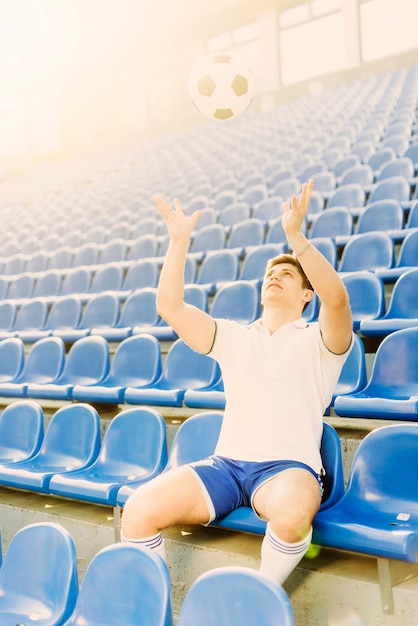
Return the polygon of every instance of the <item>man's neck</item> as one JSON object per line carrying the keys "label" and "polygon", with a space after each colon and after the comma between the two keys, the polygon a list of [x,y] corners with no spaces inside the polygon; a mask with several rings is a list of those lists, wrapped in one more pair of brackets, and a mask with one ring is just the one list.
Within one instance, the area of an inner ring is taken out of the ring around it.
{"label": "man's neck", "polygon": [[302,313],[298,310],[281,309],[265,308],[262,314],[261,321],[264,327],[272,334],[287,323],[296,321],[301,318]]}

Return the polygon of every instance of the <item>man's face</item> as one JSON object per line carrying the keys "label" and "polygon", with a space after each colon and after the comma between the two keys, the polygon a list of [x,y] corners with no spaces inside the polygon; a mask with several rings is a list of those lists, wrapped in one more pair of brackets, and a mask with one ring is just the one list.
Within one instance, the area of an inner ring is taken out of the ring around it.
{"label": "man's face", "polygon": [[302,278],[296,267],[290,263],[279,263],[270,268],[266,273],[263,280],[261,291],[261,299],[263,304],[273,302],[290,304],[299,302],[302,308],[311,297],[312,292],[304,287]]}

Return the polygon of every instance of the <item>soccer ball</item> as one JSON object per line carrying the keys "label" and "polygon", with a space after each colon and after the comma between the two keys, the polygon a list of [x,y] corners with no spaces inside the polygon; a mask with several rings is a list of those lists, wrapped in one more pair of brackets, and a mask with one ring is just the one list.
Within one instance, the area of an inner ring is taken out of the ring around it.
{"label": "soccer ball", "polygon": [[206,117],[217,120],[226,120],[239,115],[245,111],[251,103],[254,93],[254,78],[247,65],[239,56],[225,53],[217,53],[203,57],[193,67],[189,77],[188,88],[190,97],[198,111]]}

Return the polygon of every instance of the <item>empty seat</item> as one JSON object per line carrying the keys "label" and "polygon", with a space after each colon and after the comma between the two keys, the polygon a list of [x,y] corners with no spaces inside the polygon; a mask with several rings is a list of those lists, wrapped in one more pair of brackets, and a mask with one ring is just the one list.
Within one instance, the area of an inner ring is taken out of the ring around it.
{"label": "empty seat", "polygon": [[170,347],[165,360],[160,378],[152,385],[147,388],[126,387],[124,398],[125,402],[132,404],[145,404],[171,406],[181,406],[186,389],[206,387],[219,378],[220,372],[217,362],[210,357],[194,351],[182,339],[177,339]]}
{"label": "empty seat", "polygon": [[88,466],[96,459],[100,449],[100,419],[96,409],[89,405],[80,403],[67,405],[57,410],[52,416],[47,426],[41,446],[37,453],[28,459],[13,463],[0,465],[0,484],[11,487],[44,493],[49,493],[49,482],[53,475],[62,472],[70,472]]}
{"label": "empty seat", "polygon": [[348,208],[342,206],[338,207],[328,208],[322,212],[315,215],[312,220],[311,227],[309,234],[309,238],[324,237],[329,237],[334,238],[338,236],[350,236],[353,231],[353,217]]}
{"label": "empty seat", "polygon": [[[377,269],[376,274],[385,282],[394,282],[405,272],[418,266],[418,229],[414,229],[407,233],[402,243],[396,265],[394,267],[388,268]],[[418,218],[418,203],[417,205],[416,214]]]}
{"label": "empty seat", "polygon": [[190,253],[196,254],[200,257],[204,256],[204,253],[210,250],[216,250],[223,249],[226,244],[227,232],[224,226],[218,223],[216,224],[211,224],[204,227],[196,232],[192,240],[190,247]]}
{"label": "empty seat", "polygon": [[378,319],[374,318],[364,319],[360,325],[360,332],[366,336],[385,336],[392,332],[405,328],[415,327],[418,326],[418,268],[414,268],[403,273],[396,281],[392,292],[386,314],[382,316]]}
{"label": "empty seat", "polygon": [[239,255],[236,251],[226,249],[208,252],[202,262],[196,281],[197,284],[204,286],[210,294],[214,293],[222,283],[237,280],[239,269]]}
{"label": "empty seat", "polygon": [[0,624],[37,624],[41,626],[54,626],[64,623],[72,615],[78,594],[77,556],[74,543],[68,531],[58,524],[50,522],[28,524],[16,532],[10,542],[0,569]]}
{"label": "empty seat", "polygon": [[90,269],[81,267],[74,269],[68,271],[63,277],[60,294],[61,295],[86,294],[90,288],[92,274]]}
{"label": "empty seat", "polygon": [[39,331],[43,329],[48,315],[48,305],[46,301],[42,299],[31,299],[24,302],[17,312],[14,325],[8,332],[0,332],[0,339],[12,336],[19,336],[23,341],[30,342],[36,340]]}
{"label": "empty seat", "polygon": [[49,484],[50,494],[107,505],[116,505],[117,492],[122,485],[132,483],[138,484],[152,479],[163,470],[167,462],[166,426],[163,417],[156,410],[149,408],[133,408],[122,411],[112,419],[105,432],[98,457],[90,466],[67,474],[57,474],[52,477]]}
{"label": "empty seat", "polygon": [[0,332],[9,332],[14,326],[17,310],[18,308],[16,302],[4,301],[0,301]]}
{"label": "empty seat", "polygon": [[23,460],[28,459],[37,453],[42,443],[44,432],[44,415],[41,406],[33,401],[27,400],[21,400],[5,407],[0,414],[0,464],[8,464]]}
{"label": "empty seat", "polygon": [[334,190],[328,199],[327,208],[339,206],[343,206],[349,209],[354,216],[358,214],[360,209],[364,207],[366,196],[365,190],[361,184],[357,183],[348,183],[350,184],[341,185]]}
{"label": "empty seat", "polygon": [[181,626],[220,626],[237,626],[252,626],[256,625],[271,626],[295,626],[293,609],[289,597],[282,587],[263,576],[257,571],[248,568],[236,566],[225,566],[206,572],[197,578],[188,591],[182,604],[177,624]]}
{"label": "empty seat", "polygon": [[375,174],[373,170],[369,164],[363,164],[359,164],[349,168],[345,171],[341,177],[339,185],[353,184],[351,183],[360,184],[365,190],[365,191],[369,192],[371,188],[375,178]]}
{"label": "empty seat", "polygon": [[338,269],[341,272],[365,270],[373,271],[379,269],[385,269],[393,266],[394,258],[394,245],[392,240],[386,232],[380,231],[374,231],[372,232],[352,235],[344,247]]}
{"label": "empty seat", "polygon": [[266,225],[264,221],[257,218],[249,218],[236,223],[232,226],[227,241],[227,247],[230,249],[237,249],[241,256],[248,247],[261,245],[265,242]]}
{"label": "empty seat", "polygon": [[160,272],[160,265],[157,261],[149,259],[140,259],[129,266],[122,284],[121,289],[123,291],[130,291],[157,286]]}
{"label": "empty seat", "polygon": [[121,265],[107,265],[102,267],[98,267],[93,275],[90,287],[90,293],[97,293],[109,291],[118,291],[121,289],[123,280],[123,271]]}
{"label": "empty seat", "polygon": [[63,341],[70,343],[89,335],[99,335],[108,328],[112,328],[117,322],[119,315],[120,303],[117,294],[111,293],[100,293],[93,296],[86,304],[81,316],[78,326],[75,328],[55,328],[53,332],[54,335],[63,339]]}
{"label": "empty seat", "polygon": [[396,331],[386,336],[380,344],[376,352],[369,380],[365,388],[359,392],[349,395],[336,397],[334,407],[336,414],[345,417],[357,417],[387,419],[418,420],[418,400],[417,395],[418,373],[418,327],[414,327]]}
{"label": "empty seat", "polygon": [[109,347],[107,342],[103,337],[97,336],[88,336],[75,341],[72,345],[66,357],[63,369],[59,377],[53,382],[40,383],[30,382],[27,387],[26,394],[28,397],[58,399],[67,400],[71,399],[72,389],[77,384],[89,385],[101,383],[109,372]]}
{"label": "empty seat", "polygon": [[152,234],[144,234],[131,241],[126,255],[126,261],[134,261],[148,258],[157,256],[158,244],[158,240],[156,236]]}
{"label": "empty seat", "polygon": [[64,246],[50,253],[48,265],[48,269],[67,269],[72,266],[73,254],[73,249],[69,246]]}
{"label": "empty seat", "polygon": [[343,274],[342,279],[346,287],[349,297],[354,330],[358,331],[361,325],[364,320],[374,320],[381,317],[385,311],[385,291],[383,281],[372,272],[368,271],[361,271]]}
{"label": "empty seat", "polygon": [[251,185],[247,185],[242,191],[241,196],[241,200],[249,205],[250,213],[257,205],[257,204],[265,199],[269,196],[269,192],[268,188],[264,182],[259,182]]}
{"label": "empty seat", "polygon": [[392,586],[410,577],[410,569],[402,566],[402,562],[416,563],[418,548],[418,511],[416,495],[416,478],[418,471],[418,426],[414,424],[396,424],[375,429],[362,440],[356,452],[350,469],[346,491],[341,499],[328,509],[318,513],[315,519],[313,541],[318,544],[377,557],[379,563],[377,570],[381,589],[382,607],[385,613],[393,612]]}
{"label": "empty seat", "polygon": [[126,257],[128,244],[126,239],[119,237],[113,238],[105,243],[100,247],[99,252],[98,263],[102,264],[109,263],[114,263],[118,262],[125,261]]}
{"label": "empty seat", "polygon": [[31,297],[34,289],[35,281],[33,275],[27,274],[21,274],[12,278],[9,283],[9,287],[6,295],[7,299],[23,299]]}
{"label": "empty seat", "polygon": [[282,215],[283,209],[282,207],[283,203],[283,198],[279,196],[275,195],[274,196],[270,196],[258,202],[256,206],[252,209],[251,217],[259,219],[267,223],[270,219],[276,219],[277,217]]}
{"label": "empty seat", "polygon": [[228,206],[220,212],[218,222],[225,227],[232,227],[234,224],[250,217],[251,209],[249,203],[244,201],[238,201]]}
{"label": "empty seat", "polygon": [[332,237],[322,237],[310,237],[310,240],[313,246],[318,249],[321,253],[335,269],[337,262],[337,250],[335,242]]}
{"label": "empty seat", "polygon": [[378,200],[388,199],[397,200],[402,204],[402,203],[410,200],[410,195],[411,191],[409,181],[403,176],[390,176],[392,177],[384,178],[376,183],[370,193],[369,202],[374,202]]}
{"label": "empty seat", "polygon": [[78,249],[75,249],[72,262],[72,266],[74,267],[86,265],[87,266],[97,264],[99,256],[99,248],[97,244],[100,242],[92,243],[89,239],[85,244],[81,245]]}
{"label": "empty seat", "polygon": [[49,270],[37,277],[32,295],[35,298],[46,297],[48,300],[52,297],[58,296],[60,292],[61,288],[62,276],[58,271]]}
{"label": "empty seat", "polygon": [[15,377],[10,381],[0,381],[0,396],[11,397],[25,397],[28,383],[48,383],[55,382],[61,373],[65,362],[65,347],[63,342],[60,338],[54,337],[46,337],[33,343],[25,359],[23,367],[19,375]]}
{"label": "empty seat", "polygon": [[0,341],[0,383],[9,382],[15,380],[23,369],[25,357],[24,352],[24,345],[21,339],[16,337],[10,337]]}
{"label": "empty seat", "polygon": [[330,415],[330,409],[333,405],[337,396],[351,394],[364,389],[367,383],[367,374],[365,348],[361,337],[357,334],[353,334],[353,344],[348,357],[344,364],[334,391],[330,407],[328,407],[325,414]]}
{"label": "empty seat", "polygon": [[226,284],[219,289],[214,296],[211,308],[211,315],[214,317],[231,319],[243,324],[248,324],[258,319],[260,312],[260,290],[258,284],[253,282],[241,280]]}
{"label": "empty seat", "polygon": [[125,388],[129,386],[136,387],[146,387],[153,384],[161,374],[162,366],[160,345],[158,339],[146,333],[125,338],[118,345],[111,361],[109,373],[100,384],[90,385],[75,385],[72,394],[74,400],[95,403],[123,403]]}
{"label": "empty seat", "polygon": [[107,624],[129,626],[141,624],[148,626],[173,626],[170,593],[170,581],[168,568],[163,560],[151,550],[125,544],[117,543],[104,548],[95,555],[88,566],[81,584],[75,608],[65,626],[95,626]]}
{"label": "empty seat", "polygon": [[38,340],[44,337],[53,335],[61,332],[64,334],[77,328],[80,322],[82,311],[82,302],[77,296],[65,296],[53,302],[50,309],[46,320],[43,329],[36,333]]}

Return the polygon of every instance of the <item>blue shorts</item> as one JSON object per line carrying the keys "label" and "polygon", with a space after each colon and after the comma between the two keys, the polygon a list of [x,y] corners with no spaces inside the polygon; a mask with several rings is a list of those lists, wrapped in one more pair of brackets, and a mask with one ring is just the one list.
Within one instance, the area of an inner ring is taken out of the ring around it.
{"label": "blue shorts", "polygon": [[310,466],[300,462],[288,460],[261,462],[253,462],[239,461],[219,456],[213,455],[206,459],[188,464],[200,481],[205,494],[210,514],[209,523],[216,519],[223,517],[240,506],[251,506],[256,514],[253,504],[253,497],[257,489],[263,484],[284,470],[295,468],[303,469],[311,473],[317,480],[323,497],[324,489],[322,476],[317,474]]}

